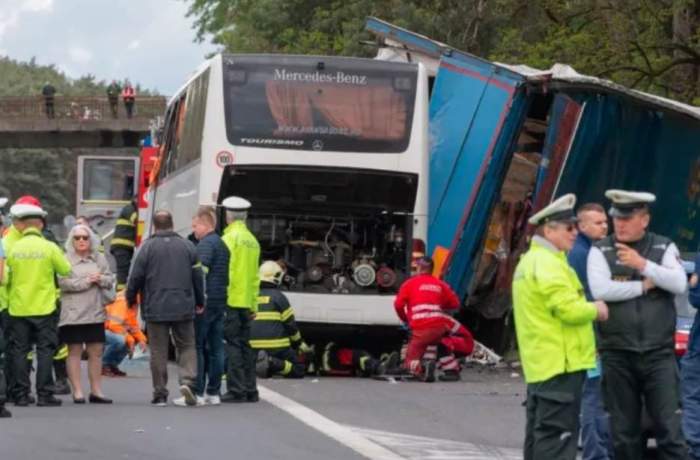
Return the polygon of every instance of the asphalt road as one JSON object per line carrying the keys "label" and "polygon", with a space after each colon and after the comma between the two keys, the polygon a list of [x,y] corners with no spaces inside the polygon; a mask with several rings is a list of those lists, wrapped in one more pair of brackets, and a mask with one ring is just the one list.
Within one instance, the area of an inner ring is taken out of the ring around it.
{"label": "asphalt road", "polygon": [[[255,404],[222,405],[218,407],[183,408],[172,406],[162,408],[150,406],[150,379],[146,361],[128,365],[129,378],[105,380],[105,392],[116,401],[113,406],[75,405],[66,396],[62,408],[11,408],[14,418],[0,420],[0,458],[4,460],[100,460],[127,459],[172,460],[221,457],[260,459],[377,459],[390,460],[413,459],[519,459],[524,422],[522,379],[507,370],[465,370],[462,382],[429,384],[409,382],[393,383],[362,379],[336,378],[310,378],[295,381],[285,380],[260,381],[262,402]],[[176,369],[171,369],[171,395],[176,396]]]}

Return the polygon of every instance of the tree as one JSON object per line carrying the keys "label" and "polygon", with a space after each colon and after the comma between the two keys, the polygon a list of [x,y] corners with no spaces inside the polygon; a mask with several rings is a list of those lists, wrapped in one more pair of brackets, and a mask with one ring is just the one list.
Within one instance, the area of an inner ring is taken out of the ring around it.
{"label": "tree", "polygon": [[374,54],[374,49],[360,44],[371,37],[363,31],[365,16],[373,15],[448,44],[455,48],[498,61],[523,64],[546,69],[556,62],[569,63],[580,72],[611,79],[627,86],[689,102],[700,101],[700,0],[373,0],[320,1],[313,0],[190,0],[189,16],[193,17],[199,41],[210,35],[213,42],[229,52],[268,52],[368,56]]}

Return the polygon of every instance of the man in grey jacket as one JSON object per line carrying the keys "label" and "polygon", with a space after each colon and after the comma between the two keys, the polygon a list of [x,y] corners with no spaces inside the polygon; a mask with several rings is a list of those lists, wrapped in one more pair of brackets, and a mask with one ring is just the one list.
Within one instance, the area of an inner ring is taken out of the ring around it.
{"label": "man in grey jacket", "polygon": [[168,211],[157,211],[153,218],[154,234],[144,242],[135,257],[128,280],[126,299],[130,307],[136,306],[137,294],[141,294],[141,313],[147,327],[151,351],[151,369],[154,392],[152,404],[159,406],[167,406],[167,359],[171,332],[175,344],[179,376],[180,391],[187,405],[194,406],[197,402],[194,392],[197,366],[194,325],[194,313],[202,314],[204,306],[203,275],[194,245],[174,232],[172,216]]}

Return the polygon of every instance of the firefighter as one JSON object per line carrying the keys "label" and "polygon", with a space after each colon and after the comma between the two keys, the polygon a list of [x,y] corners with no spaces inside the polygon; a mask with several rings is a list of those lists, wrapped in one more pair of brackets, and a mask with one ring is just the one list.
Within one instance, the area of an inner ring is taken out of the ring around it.
{"label": "firefighter", "polygon": [[382,375],[389,373],[396,373],[396,368],[399,362],[399,356],[398,352],[385,353],[378,360],[368,351],[361,349],[342,346],[334,342],[329,342],[323,347],[323,351],[318,356],[315,352],[315,346],[310,347],[303,353],[305,357],[307,372],[311,374],[318,374],[330,376],[367,377]]}
{"label": "firefighter", "polygon": [[251,324],[257,311],[257,301],[259,293],[259,268],[260,246],[256,238],[245,225],[251,203],[242,198],[233,196],[223,200],[222,205],[226,210],[226,219],[228,223],[222,238],[230,253],[229,272],[229,283],[227,291],[227,306],[224,323],[224,336],[226,343],[227,365],[227,392],[221,397],[221,401],[230,403],[257,402],[259,397],[256,385],[255,361],[256,357],[249,343]]}
{"label": "firefighter", "polygon": [[117,268],[117,291],[121,291],[125,288],[136,243],[138,214],[135,197],[131,202],[122,208],[115,227],[113,237],[110,244],[110,252],[115,259]]}
{"label": "firefighter", "polygon": [[305,371],[305,366],[298,358],[298,351],[303,343],[301,335],[296,325],[293,310],[288,301],[287,297],[280,291],[279,286],[285,273],[280,265],[273,261],[266,261],[259,268],[260,286],[260,294],[258,298],[258,311],[251,327],[250,340],[250,345],[257,353],[256,371],[259,378],[267,378],[277,374],[290,378],[303,378]]}
{"label": "firefighter", "polygon": [[61,406],[61,400],[55,398],[52,371],[52,362],[57,344],[57,335],[55,315],[56,309],[56,288],[54,280],[56,275],[68,275],[71,270],[71,265],[59,248],[41,236],[42,218],[46,216],[46,212],[38,206],[21,204],[12,206],[10,213],[19,220],[24,228],[21,238],[13,244],[7,256],[7,266],[10,271],[8,283],[8,291],[10,322],[10,340],[12,345],[16,387],[15,406],[27,406],[30,386],[29,375],[29,366],[26,357],[31,348],[33,338],[36,342],[37,356],[37,373],[36,377],[37,397],[37,406]]}
{"label": "firefighter", "polygon": [[609,212],[613,219],[614,233],[595,244],[589,253],[587,261],[588,279],[592,296],[610,303],[610,320],[598,328],[598,345],[601,353],[604,403],[610,414],[615,460],[641,459],[643,449],[641,423],[642,400],[654,424],[654,431],[659,457],[666,459],[687,459],[687,448],[681,428],[681,411],[678,368],[674,352],[674,338],[676,330],[676,313],[674,297],[685,292],[687,285],[686,273],[681,264],[678,248],[669,238],[649,232],[650,214],[649,205],[657,199],[652,193],[617,190],[609,190],[604,194],[613,202]]}
{"label": "firefighter", "polygon": [[441,339],[460,326],[456,321],[447,315],[444,311],[457,309],[460,304],[458,297],[448,285],[432,275],[434,264],[432,259],[424,256],[417,260],[416,264],[417,274],[403,283],[399,290],[394,303],[395,310],[400,319],[409,326],[411,334],[410,340],[407,348],[404,366],[411,374],[427,382],[435,381],[436,362],[432,360],[422,360],[428,346],[440,344]]}
{"label": "firefighter", "polygon": [[524,449],[524,460],[572,460],[576,459],[581,397],[586,371],[595,368],[595,345],[592,322],[596,319],[605,321],[609,313],[604,302],[590,302],[586,300],[583,288],[575,271],[568,264],[566,252],[573,247],[577,233],[573,210],[576,200],[575,194],[567,194],[533,215],[528,222],[536,227],[529,249],[521,258],[515,270],[512,289],[516,334],[527,387],[526,418],[526,431]]}

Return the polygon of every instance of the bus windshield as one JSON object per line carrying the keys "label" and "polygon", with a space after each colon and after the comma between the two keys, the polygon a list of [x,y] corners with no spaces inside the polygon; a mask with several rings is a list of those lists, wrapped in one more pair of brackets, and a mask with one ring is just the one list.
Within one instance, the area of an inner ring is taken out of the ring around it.
{"label": "bus windshield", "polygon": [[228,140],[234,145],[300,150],[378,153],[400,153],[406,150],[410,139],[417,80],[417,67],[413,65],[343,58],[272,56],[225,56],[223,60],[226,123]]}

